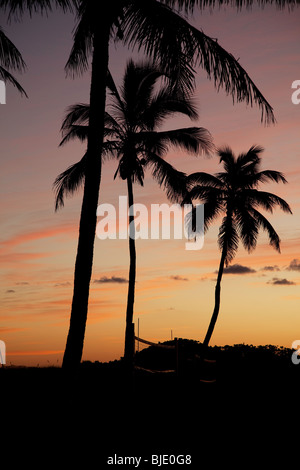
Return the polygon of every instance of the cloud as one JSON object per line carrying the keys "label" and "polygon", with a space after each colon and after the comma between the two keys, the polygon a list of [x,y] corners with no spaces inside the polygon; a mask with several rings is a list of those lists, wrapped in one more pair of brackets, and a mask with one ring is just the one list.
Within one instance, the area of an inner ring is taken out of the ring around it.
{"label": "cloud", "polygon": [[29,285],[29,282],[21,281],[23,282],[17,282],[14,284],[19,285]]}
{"label": "cloud", "polygon": [[1,254],[0,252],[0,261],[1,265],[6,265],[10,266],[12,262],[13,263],[31,262],[32,261],[41,259],[45,257],[49,257],[54,255],[50,252],[48,253],[44,252],[46,253],[13,253]]}
{"label": "cloud", "polygon": [[271,281],[268,281],[268,284],[275,285],[296,285],[295,282],[287,280],[286,278],[278,278],[274,277]]}
{"label": "cloud", "polygon": [[97,280],[94,280],[94,283],[100,283],[98,284],[107,283],[120,283],[118,284],[128,283],[128,281],[126,278],[114,276],[109,277],[105,276],[104,276]]}
{"label": "cloud", "polygon": [[177,281],[188,281],[188,278],[183,277],[179,275],[174,275],[170,276],[170,279]]}
{"label": "cloud", "polygon": [[278,265],[269,265],[271,266],[266,266],[260,269],[263,271],[280,271],[280,267],[279,269]]}
{"label": "cloud", "polygon": [[7,248],[14,248],[21,244],[30,242],[46,238],[51,238],[55,236],[63,235],[67,235],[71,233],[76,233],[76,229],[74,225],[66,224],[65,225],[55,226],[56,227],[45,228],[40,230],[29,232],[20,233],[11,237],[11,238],[1,242],[0,246],[1,250],[7,250]]}
{"label": "cloud", "polygon": [[5,293],[15,293],[15,290],[11,289],[9,289],[5,291],[7,292]]}
{"label": "cloud", "polygon": [[290,263],[288,267],[287,266],[286,270],[291,271],[300,271],[300,260],[298,259],[293,259]]}
{"label": "cloud", "polygon": [[13,333],[21,331],[25,331],[29,329],[27,328],[11,327],[0,327],[0,333],[1,335],[5,333]]}
{"label": "cloud", "polygon": [[9,351],[8,356],[38,356],[62,354],[65,351],[61,350],[42,350],[30,351],[26,351],[22,350],[24,351]]}
{"label": "cloud", "polygon": [[[200,281],[202,281],[211,280],[211,277],[206,275],[204,275],[199,278],[197,279]],[[215,277],[213,280],[216,280]]]}
{"label": "cloud", "polygon": [[56,283],[54,286],[55,287],[67,287],[71,285],[71,283],[67,281],[67,282]]}
{"label": "cloud", "polygon": [[239,264],[234,264],[226,268],[224,268],[224,274],[243,274],[254,273],[257,271],[253,269]]}

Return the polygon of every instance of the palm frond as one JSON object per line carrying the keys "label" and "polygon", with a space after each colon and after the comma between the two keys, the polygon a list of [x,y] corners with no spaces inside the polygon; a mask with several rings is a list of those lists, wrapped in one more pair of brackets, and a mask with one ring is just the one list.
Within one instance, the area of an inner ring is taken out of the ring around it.
{"label": "palm frond", "polygon": [[194,7],[198,5],[199,1],[200,0],[159,0],[162,2],[160,3],[165,3],[166,5],[170,7],[175,7],[179,9],[177,10],[183,10],[187,13],[188,12],[192,12],[194,11]]}
{"label": "palm frond", "polygon": [[166,191],[168,199],[172,202],[181,203],[185,197],[187,193],[186,180],[186,174],[177,170],[169,163],[164,160],[153,152],[148,152],[146,156],[146,166],[152,167],[152,174],[160,186],[162,186]]}
{"label": "palm frond", "polygon": [[210,226],[213,221],[224,211],[226,207],[225,202],[225,194],[223,190],[213,186],[206,185],[196,185],[190,189],[189,176],[187,179],[187,184],[188,192],[183,202],[185,204],[190,204],[194,200],[198,200],[205,204],[204,211],[204,231],[206,232]]}
{"label": "palm frond", "polygon": [[[178,15],[167,6],[154,0],[149,0],[146,2],[134,1],[129,3],[126,9],[123,23],[124,29],[124,42],[133,48],[144,49],[145,53],[159,62],[167,75],[182,89],[192,90],[194,86],[194,71],[191,65],[191,60],[194,53],[194,46],[191,40],[189,31],[183,18]],[[135,28],[138,23],[139,28]]]}
{"label": "palm frond", "polygon": [[254,174],[249,177],[249,183],[252,187],[258,185],[259,183],[263,183],[271,181],[278,183],[283,182],[281,183],[287,184],[287,181],[283,174],[280,172],[272,170],[263,170]]}
{"label": "palm frond", "polygon": [[119,140],[108,140],[103,142],[101,159],[102,158],[103,159],[118,158],[119,154],[120,143]]}
{"label": "palm frond", "polygon": [[272,225],[271,224],[260,212],[255,209],[252,208],[252,213],[260,227],[265,231],[266,231],[269,237],[269,241],[270,245],[280,253],[280,240],[279,236]]}
{"label": "palm frond", "polygon": [[[217,40],[211,38],[196,28],[192,26],[182,17],[167,6],[153,0],[145,2],[129,2],[124,21],[124,39],[130,46],[144,49],[146,54],[159,60],[167,73],[173,72],[174,78],[182,77],[184,89],[191,90],[194,86],[194,64],[199,64],[205,71],[209,79],[213,80],[214,86],[218,89],[223,88],[227,94],[231,95],[234,101],[240,102],[245,101],[249,106],[258,105],[261,110],[261,120],[268,124],[274,123],[275,119],[272,108],[244,69],[234,57],[218,44]],[[137,23],[140,27],[136,28]]]}
{"label": "palm frond", "polygon": [[124,114],[124,109],[122,100],[116,85],[114,80],[109,70],[108,71],[107,77],[107,81],[106,85],[111,94],[114,98],[115,101],[118,105],[119,109],[121,109]]}
{"label": "palm frond", "polygon": [[246,206],[241,206],[235,212],[235,220],[236,220],[242,242],[244,247],[249,253],[255,249],[257,242],[259,225],[257,219],[251,214],[251,210],[247,210]]}
{"label": "palm frond", "polygon": [[5,34],[2,28],[0,26],[0,64],[6,69],[11,70],[15,70],[19,72],[25,71],[26,65],[19,50],[16,47]]}
{"label": "palm frond", "polygon": [[224,204],[226,192],[216,187],[201,185],[195,185],[191,189],[188,177],[186,179],[186,183],[188,190],[184,203],[189,203],[194,200],[200,200],[201,202],[208,203],[212,201],[216,204],[224,209],[225,205]]}
{"label": "palm frond", "polygon": [[105,135],[108,135],[108,130],[112,130],[110,131],[117,136],[121,141],[124,137],[124,131],[118,121],[113,115],[107,112],[105,112],[104,121],[105,129],[104,131]]}
{"label": "palm frond", "polygon": [[142,187],[144,184],[144,176],[145,178],[143,166],[138,160],[138,164],[136,165],[135,166],[134,171],[131,172],[131,174],[132,182],[136,182],[140,184]]}
{"label": "palm frond", "polygon": [[202,152],[207,155],[210,155],[214,148],[212,141],[212,137],[208,130],[203,128],[191,127],[189,128],[184,128],[166,131],[156,132],[155,131],[149,132],[141,132],[137,134],[137,139],[143,143],[146,148],[149,148],[162,155],[165,153],[170,145],[181,148],[186,151],[195,154],[201,153]]}
{"label": "palm frond", "polygon": [[224,205],[222,201],[218,196],[218,195],[211,194],[209,198],[206,199],[204,209],[204,231],[206,232],[209,228],[212,222],[222,213],[224,209]]}
{"label": "palm frond", "polygon": [[203,172],[197,172],[187,176],[187,181],[188,185],[192,187],[193,186],[197,184],[201,186],[201,185],[206,187],[206,186],[214,188],[224,189],[224,185],[222,181],[220,179],[213,175]]}
{"label": "palm frond", "polygon": [[133,60],[129,60],[126,66],[121,91],[121,96],[124,107],[124,114],[129,117],[128,121],[138,121],[138,118],[142,111],[149,106],[157,80],[164,75],[163,73],[154,62],[147,61],[135,63]]}
{"label": "palm frond", "polygon": [[[218,154],[220,158],[220,163],[224,163],[223,164],[226,174],[231,174],[233,171],[235,164],[235,157],[230,147],[226,146],[218,149]],[[222,178],[222,173],[217,174],[219,178]]]}
{"label": "palm frond", "polygon": [[89,6],[91,2],[81,2],[81,9],[78,15],[78,22],[73,35],[73,40],[74,40],[70,55],[66,64],[65,69],[67,76],[75,77],[76,75],[80,75],[87,71],[89,64],[89,59],[91,55],[93,46],[93,32],[91,22],[91,14]]}
{"label": "palm frond", "polygon": [[0,79],[1,79],[6,83],[11,83],[20,93],[26,97],[28,97],[27,93],[26,92],[19,83],[7,70],[0,66]]}
{"label": "palm frond", "polygon": [[[55,211],[64,206],[64,202],[65,196],[71,195],[80,188],[84,181],[85,175],[86,153],[83,158],[78,162],[74,164],[69,167],[57,177],[53,185],[56,194],[56,198]],[[103,143],[101,159],[113,158],[116,157],[116,153],[118,150],[118,141],[107,141]]]}
{"label": "palm frond", "polygon": [[10,70],[14,70],[19,72],[23,72],[26,68],[26,65],[19,50],[16,47],[5,34],[2,28],[0,26],[0,78],[6,83],[10,83],[23,95],[27,97],[27,95],[25,91],[19,83],[13,76],[10,72]]}
{"label": "palm frond", "polygon": [[[71,140],[78,139],[82,142],[88,139],[88,134],[89,110],[89,105],[81,104],[76,104],[71,106],[70,106],[61,127],[63,138],[59,145],[62,146],[67,143]],[[117,122],[110,114],[106,112],[104,118],[104,138],[117,136],[122,137],[120,127]],[[74,123],[82,123],[81,125]]]}
{"label": "palm frond", "polygon": [[260,153],[264,151],[263,147],[256,145],[254,145],[250,147],[250,148],[246,153],[242,153],[237,157],[236,162],[237,170],[245,174],[246,172],[251,173],[256,172],[259,165],[261,161]]}
{"label": "palm frond", "polygon": [[215,8],[219,5],[225,5],[236,6],[239,11],[244,7],[247,8],[251,8],[255,4],[263,8],[266,4],[274,4],[277,8],[281,9],[285,7],[292,9],[300,3],[300,0],[224,0],[220,1],[214,0],[159,0],[167,5],[172,7],[176,7],[181,10],[185,10],[187,12],[194,12],[195,7],[199,7],[201,10],[207,8]]}
{"label": "palm frond", "polygon": [[53,185],[55,192],[55,211],[64,206],[64,200],[66,196],[71,195],[78,190],[84,181],[86,164],[86,153],[83,158],[78,162],[74,164],[69,167],[56,178]]}
{"label": "palm frond", "polygon": [[254,189],[246,189],[243,194],[245,198],[251,205],[256,206],[260,206],[269,212],[273,212],[273,207],[278,206],[284,212],[292,214],[292,211],[289,205],[285,200],[274,194],[269,192],[261,191]]}
{"label": "palm frond", "polygon": [[152,130],[158,127],[166,118],[171,117],[175,114],[179,113],[186,116],[192,120],[197,120],[199,116],[198,115],[197,109],[192,97],[186,94],[177,92],[170,92],[170,86],[166,86],[161,88],[148,104],[148,106],[144,108],[141,114],[141,120],[147,128]]}
{"label": "palm frond", "polygon": [[218,243],[221,250],[225,249],[226,251],[225,265],[227,266],[233,259],[236,253],[238,248],[239,240],[238,234],[234,223],[231,216],[230,218],[227,213],[222,221],[221,225],[219,229],[218,239]]}
{"label": "palm frond", "polygon": [[17,19],[21,18],[24,13],[28,11],[31,16],[34,13],[39,13],[43,14],[52,11],[54,6],[61,9],[65,12],[69,11],[72,12],[77,11],[79,4],[79,0],[15,0],[0,0],[0,7],[9,12],[9,21],[13,18]]}
{"label": "palm frond", "polygon": [[292,9],[300,3],[299,0],[224,0],[220,1],[214,0],[161,0],[163,2],[171,6],[177,6],[181,9],[185,9],[187,12],[192,11],[197,5],[200,9],[209,8],[207,7],[213,8],[218,6],[216,5],[226,5],[235,6],[239,11],[244,7],[248,9],[252,7],[253,5],[257,5],[263,8],[266,4],[274,4],[277,8],[281,9],[285,7]]}
{"label": "palm frond", "polygon": [[61,131],[67,131],[71,128],[70,127],[76,124],[84,125],[88,125],[89,119],[89,110],[90,108],[88,104],[81,103],[77,103],[68,107],[66,111],[66,114],[61,127]]}
{"label": "palm frond", "polygon": [[68,132],[64,133],[64,136],[59,145],[59,146],[63,146],[64,145],[72,140],[76,140],[77,139],[81,141],[82,142],[86,141],[88,136],[88,127],[86,126],[73,125],[69,128]]}
{"label": "palm frond", "polygon": [[[73,37],[74,41],[70,55],[65,68],[67,75],[73,77],[81,74],[88,70],[89,60],[92,57],[95,37],[99,38],[103,45],[107,48],[110,37],[116,33],[120,38],[123,34],[122,29],[119,19],[123,17],[123,12],[126,2],[122,1],[114,1],[107,5],[99,15],[99,2],[83,0],[78,0],[76,9],[77,11],[77,25],[74,31]],[[100,37],[105,29],[105,39]]]}
{"label": "palm frond", "polygon": [[244,102],[252,107],[255,103],[261,111],[261,122],[268,124],[276,122],[272,107],[268,102],[254,83],[246,71],[234,57],[218,44],[218,41],[207,36],[203,32],[193,28],[194,39],[196,46],[195,52],[196,56],[196,63],[199,63],[207,73],[208,78],[213,80],[214,84],[217,89],[223,88],[227,94],[231,94],[233,102]]}
{"label": "palm frond", "polygon": [[[218,198],[214,198],[210,194],[210,197],[205,199],[204,206],[204,233],[207,231],[213,221],[220,215],[224,208],[222,203],[220,202]],[[185,224],[187,231],[189,237],[193,235],[197,230],[197,223],[196,225],[197,217],[197,212],[201,212],[199,206],[192,205],[191,211],[186,214],[185,220]],[[184,204],[192,204],[187,195],[184,201]]]}

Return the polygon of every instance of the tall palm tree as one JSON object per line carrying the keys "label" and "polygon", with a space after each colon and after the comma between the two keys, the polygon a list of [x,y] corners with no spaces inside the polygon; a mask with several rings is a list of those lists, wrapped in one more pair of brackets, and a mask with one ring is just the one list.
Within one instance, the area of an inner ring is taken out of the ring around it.
{"label": "tall palm tree", "polygon": [[[129,243],[130,263],[126,318],[125,349],[125,359],[132,364],[134,343],[133,324],[136,272],[136,254],[134,216],[130,208],[134,206],[133,185],[134,181],[143,186],[145,169],[150,169],[154,178],[165,188],[169,199],[180,203],[185,195],[185,174],[177,170],[163,158],[170,145],[183,148],[187,152],[197,154],[201,152],[209,154],[213,148],[212,140],[209,132],[205,128],[192,127],[163,131],[157,131],[166,118],[178,113],[185,115],[195,120],[198,116],[190,95],[171,88],[169,83],[159,83],[164,75],[158,66],[151,63],[136,63],[129,61],[126,68],[122,84],[119,91],[116,87],[111,76],[108,76],[108,85],[112,98],[109,108],[111,112],[105,114],[105,138],[103,146],[105,153],[112,153],[120,161],[114,177],[118,175],[127,182],[129,215]],[[63,136],[62,145],[74,138],[87,139],[88,133],[89,105],[78,104],[69,108],[67,115],[62,126]],[[84,181],[85,173],[86,155],[82,160],[69,168],[58,176],[54,184],[56,189],[56,209],[64,205],[64,197],[69,193],[73,193]]]}
{"label": "tall palm tree", "polygon": [[145,2],[137,0],[114,0],[107,2],[101,16],[98,15],[99,4],[92,0],[82,0],[79,5],[78,14],[78,24],[74,36],[74,44],[66,68],[69,73],[80,73],[87,70],[91,53],[92,62],[88,146],[87,150],[85,179],[74,280],[74,287],[70,325],[62,367],[72,368],[77,366],[81,360],[88,307],[89,287],[92,269],[97,207],[101,177],[101,161],[98,157],[102,152],[105,104],[105,81],[109,58],[109,42],[111,37],[122,40],[129,45],[144,49],[146,53],[160,61],[161,65],[179,87],[191,89],[193,85],[193,70],[190,64],[199,63],[218,87],[222,86],[238,100],[244,100],[249,103],[256,102],[266,114],[266,119],[270,121],[274,118],[271,108],[239,63],[216,42],[192,26],[170,7],[178,5],[189,7],[196,2],[163,2],[152,0]]}
{"label": "tall palm tree", "polygon": [[27,96],[26,92],[10,72],[11,70],[21,72],[25,71],[26,65],[21,54],[14,44],[13,44],[5,34],[2,28],[0,26],[0,78],[5,82],[11,83],[21,94]]}
{"label": "tall palm tree", "polygon": [[215,289],[215,305],[209,326],[203,344],[204,352],[208,346],[219,314],[220,306],[221,281],[224,269],[233,259],[237,251],[239,239],[249,253],[256,248],[259,229],[266,231],[268,235],[270,245],[280,253],[280,239],[277,233],[269,221],[257,208],[261,207],[271,213],[276,205],[285,212],[292,213],[290,207],[286,201],[274,194],[259,190],[260,183],[273,182],[288,183],[282,173],[272,170],[260,170],[262,148],[258,146],[252,146],[247,153],[242,153],[236,158],[228,146],[217,151],[225,171],[212,175],[202,172],[192,174],[187,177],[188,183],[191,187],[189,194],[189,200],[199,199],[205,203],[205,217],[204,226],[206,231],[214,220],[222,214],[224,214],[219,230],[218,241],[221,252],[221,256]]}
{"label": "tall palm tree", "polygon": [[[149,55],[160,61],[161,65],[178,86],[189,89],[193,88],[194,66],[200,65],[213,81],[216,88],[224,88],[235,100],[258,105],[266,122],[274,121],[273,110],[238,61],[220,46],[218,42],[192,26],[188,22],[176,9],[192,12],[196,5],[203,6],[207,4],[207,0],[148,0],[144,2],[139,0],[109,0],[99,15],[99,2],[91,0],[43,0],[0,0],[0,6],[8,9],[10,15],[22,14],[26,8],[30,13],[49,10],[53,4],[66,10],[75,7],[77,14],[77,26],[74,33],[74,44],[66,68],[67,72],[74,75],[86,71],[89,66],[89,59],[92,58],[88,144],[86,158],[84,192],[79,227],[79,234],[74,277],[74,287],[69,330],[63,362],[64,368],[75,368],[80,363],[82,352],[88,308],[89,288],[92,270],[97,208],[101,177],[101,160],[97,157],[102,153],[106,91],[105,85],[109,59],[109,43],[111,38],[120,39],[126,44],[143,50]],[[236,0],[236,5],[249,4],[249,0],[242,1]],[[275,0],[281,5],[284,0]],[[209,0],[210,5],[215,2]]]}

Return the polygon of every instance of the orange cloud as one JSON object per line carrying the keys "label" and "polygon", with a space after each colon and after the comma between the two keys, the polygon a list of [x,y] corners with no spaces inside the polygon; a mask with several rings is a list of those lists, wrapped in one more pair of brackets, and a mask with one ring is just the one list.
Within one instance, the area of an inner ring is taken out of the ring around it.
{"label": "orange cloud", "polygon": [[0,261],[2,265],[2,267],[5,265],[9,265],[12,263],[18,263],[32,261],[46,257],[52,256],[54,254],[50,253],[9,253],[5,254],[0,254]]}
{"label": "orange cloud", "polygon": [[72,233],[76,238],[78,234],[77,229],[74,225],[68,224],[69,225],[64,225],[50,228],[46,228],[41,230],[30,232],[21,233],[14,236],[7,240],[1,242],[2,249],[0,251],[5,251],[19,245],[41,239],[53,237],[60,235],[66,235]]}
{"label": "orange cloud", "polygon": [[26,328],[22,328],[1,327],[0,329],[0,333],[3,334],[3,333],[7,334],[10,333],[14,333],[18,331],[23,331],[28,329]]}
{"label": "orange cloud", "polygon": [[14,356],[29,356],[36,355],[40,356],[59,354],[61,354],[65,351],[61,350],[40,350],[36,351],[14,351],[7,353],[7,357]]}

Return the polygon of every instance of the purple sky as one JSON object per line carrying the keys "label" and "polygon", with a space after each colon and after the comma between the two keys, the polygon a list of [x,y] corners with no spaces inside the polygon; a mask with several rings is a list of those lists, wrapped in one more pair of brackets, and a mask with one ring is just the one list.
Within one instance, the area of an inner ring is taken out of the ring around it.
{"label": "purple sky", "polygon": [[[22,98],[11,86],[7,86],[7,105],[0,105],[1,127],[1,231],[0,240],[1,286],[0,296],[1,308],[0,338],[6,342],[8,360],[15,363],[60,362],[68,328],[81,193],[68,200],[63,210],[55,214],[52,184],[56,176],[68,166],[81,158],[85,147],[77,142],[58,149],[60,138],[59,130],[66,107],[75,102],[88,102],[90,73],[74,80],[65,78],[64,68],[72,43],[73,16],[56,13],[44,18],[37,16],[7,26],[2,13],[1,23],[9,37],[21,51],[28,67],[26,73],[17,77],[29,95],[29,99]],[[260,122],[260,110],[256,107],[251,109],[243,103],[233,106],[232,100],[221,90],[218,94],[201,69],[197,69],[197,86],[195,94],[200,113],[199,125],[209,129],[217,146],[230,145],[236,153],[247,150],[253,143],[264,146],[263,167],[284,172],[290,185],[268,185],[266,189],[274,192],[288,201],[294,212],[293,217],[276,211],[270,219],[282,239],[282,254],[278,255],[267,244],[264,234],[256,251],[250,257],[241,247],[234,263],[251,267],[253,273],[237,276],[229,273],[223,283],[222,315],[213,337],[216,344],[243,342],[255,344],[272,343],[290,346],[300,328],[299,309],[299,263],[289,264],[299,257],[299,187],[300,165],[299,135],[300,105],[293,105],[291,83],[299,78],[300,8],[289,13],[269,7],[239,13],[229,7],[219,11],[196,13],[192,21],[208,35],[218,38],[219,43],[235,56],[273,107],[277,121],[276,126],[265,127]],[[212,311],[214,273],[218,266],[219,254],[216,243],[217,225],[206,236],[205,245],[198,257],[189,255],[178,245],[161,241],[138,243],[138,272],[136,316],[140,317],[144,336],[157,340],[167,339],[172,327],[174,335],[202,340]],[[126,283],[92,283],[90,311],[84,358],[104,360],[119,358],[123,351],[126,292]],[[128,246],[120,242],[103,244],[96,240],[93,279],[128,276]],[[218,158],[191,157],[172,150],[167,159],[178,168],[188,173],[196,171],[218,172]],[[119,195],[127,194],[124,182],[112,181],[117,162],[111,161],[104,166],[100,202],[116,203]],[[110,68],[116,82],[120,83],[126,61],[133,54],[119,44],[111,44]],[[143,189],[135,188],[136,201],[146,203],[166,201],[166,197],[148,175]],[[171,127],[189,125],[188,121],[174,118],[167,124]],[[233,296],[238,291],[240,296],[233,302]],[[181,277],[190,281],[181,283]]]}

